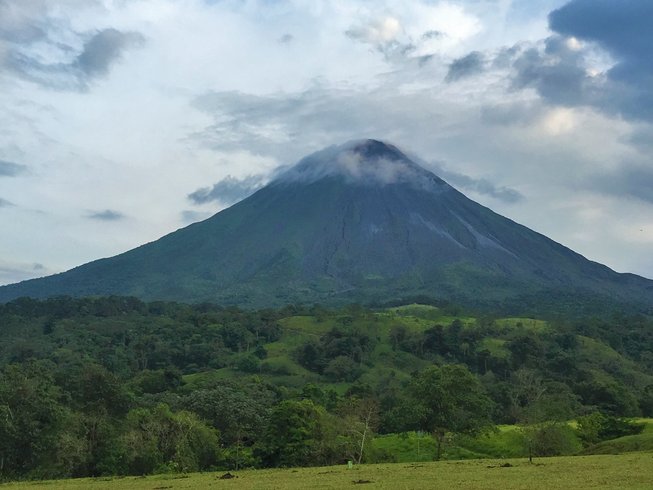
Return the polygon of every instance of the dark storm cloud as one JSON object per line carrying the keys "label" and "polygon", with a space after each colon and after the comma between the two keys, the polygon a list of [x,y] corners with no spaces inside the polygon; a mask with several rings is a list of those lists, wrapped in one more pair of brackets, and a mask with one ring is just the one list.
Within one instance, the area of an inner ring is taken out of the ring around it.
{"label": "dark storm cloud", "polygon": [[8,161],[0,160],[0,177],[14,177],[27,172],[27,166]]}
{"label": "dark storm cloud", "polygon": [[106,209],[106,210],[94,212],[89,212],[86,216],[90,219],[101,221],[116,221],[124,219],[125,215],[119,212],[114,210]]}
{"label": "dark storm cloud", "polygon": [[611,112],[619,113],[628,118],[653,121],[653,57],[651,53],[653,46],[653,3],[649,0],[624,0],[617,2],[610,0],[573,0],[549,15],[550,28],[563,35],[575,37],[582,40],[594,42],[613,56],[617,63],[607,72],[604,97],[596,101],[596,105]]}
{"label": "dark storm cloud", "polygon": [[483,71],[485,59],[483,54],[477,51],[474,51],[463,57],[455,60],[449,65],[448,72],[444,80],[449,83],[481,73]]}
{"label": "dark storm cloud", "polygon": [[[532,48],[522,52],[513,63],[514,72],[512,81],[514,89],[533,88],[549,103],[570,106],[590,106],[609,114],[620,115],[628,119],[653,122],[653,57],[650,52],[653,45],[653,3],[649,0],[573,0],[549,14],[549,26],[557,34],[546,40],[544,49]],[[596,47],[610,54],[615,63],[606,73],[591,77],[587,75],[588,63],[585,56]],[[574,39],[586,42],[580,47]]]}
{"label": "dark storm cloud", "polygon": [[635,81],[641,81],[640,76],[644,70],[650,74],[653,69],[653,58],[650,53],[653,42],[653,3],[649,0],[621,0],[617,2],[613,0],[573,0],[564,6],[552,12],[549,16],[549,22],[551,29],[561,34],[599,43],[605,49],[611,53],[619,62],[611,71],[611,75],[620,79],[624,78]]}
{"label": "dark storm cloud", "polygon": [[227,176],[226,178],[210,187],[201,188],[186,196],[195,204],[204,204],[213,201],[217,201],[225,205],[230,205],[247,197],[263,186],[263,180],[261,176],[250,176],[243,179],[237,179],[231,176]]}

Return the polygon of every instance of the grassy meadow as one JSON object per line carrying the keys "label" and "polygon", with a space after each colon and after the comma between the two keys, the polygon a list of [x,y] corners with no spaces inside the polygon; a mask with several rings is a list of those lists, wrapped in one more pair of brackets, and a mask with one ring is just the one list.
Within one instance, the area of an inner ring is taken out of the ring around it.
{"label": "grassy meadow", "polygon": [[328,467],[235,471],[230,473],[234,478],[223,479],[225,472],[136,477],[84,479],[5,484],[0,486],[4,490],[46,489],[131,490],[195,489],[204,488],[228,489],[337,489],[357,487],[387,489],[500,489],[505,490],[530,489],[649,489],[653,488],[653,453],[632,453],[621,455],[603,455],[542,458],[530,465],[525,459],[478,460],[361,465],[349,470],[345,465]]}

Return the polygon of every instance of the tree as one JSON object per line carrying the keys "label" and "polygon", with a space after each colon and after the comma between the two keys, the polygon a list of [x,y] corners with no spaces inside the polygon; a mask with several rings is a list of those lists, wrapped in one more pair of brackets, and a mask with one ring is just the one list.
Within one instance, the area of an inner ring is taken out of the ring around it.
{"label": "tree", "polygon": [[492,410],[492,403],[483,391],[478,379],[463,365],[445,365],[441,367],[431,366],[416,375],[409,385],[410,402],[413,411],[417,428],[432,433],[437,442],[436,459],[441,458],[445,437],[448,433],[473,435],[487,428],[491,425],[490,415]]}
{"label": "tree", "polygon": [[578,408],[578,402],[576,398],[567,386],[560,383],[546,383],[534,370],[522,368],[511,375],[511,387],[510,394],[512,415],[519,425],[531,464],[534,456],[549,456],[573,453],[577,443],[572,430],[567,426],[566,421],[573,416]]}
{"label": "tree", "polygon": [[58,439],[65,426],[67,411],[60,403],[61,391],[53,384],[52,367],[49,363],[31,362],[21,365],[7,365],[0,374],[0,478],[7,476],[19,476],[35,471],[42,471],[41,476],[49,476],[43,469],[46,463],[52,460]]}
{"label": "tree", "polygon": [[315,404],[310,400],[305,399],[300,401],[294,400],[285,400],[278,404],[272,409],[268,423],[261,439],[255,447],[255,454],[259,456],[265,466],[282,467],[317,465],[333,462],[334,457],[335,436],[328,414],[324,408]]}
{"label": "tree", "polygon": [[353,397],[344,399],[338,408],[337,413],[340,418],[340,424],[344,432],[343,436],[345,449],[348,459],[352,460],[359,464],[361,463],[364,457],[366,447],[369,443],[378,427],[379,421],[379,406],[377,401],[372,398],[361,398]]}
{"label": "tree", "polygon": [[173,413],[167,405],[161,403],[152,409],[140,408],[131,410],[127,416],[127,432],[123,435],[124,459],[124,466],[129,474],[144,474],[171,469],[184,472],[209,469],[217,463],[219,455],[219,435],[217,430],[209,427],[194,414],[186,411]]}
{"label": "tree", "polygon": [[269,412],[269,407],[274,399],[274,394],[264,389],[248,392],[238,390],[229,386],[218,386],[209,390],[196,390],[185,399],[184,404],[190,410],[197,414],[221,432],[221,438],[226,445],[235,445],[235,453],[229,462],[236,470],[240,467],[243,445],[251,446],[260,436],[264,429]]}

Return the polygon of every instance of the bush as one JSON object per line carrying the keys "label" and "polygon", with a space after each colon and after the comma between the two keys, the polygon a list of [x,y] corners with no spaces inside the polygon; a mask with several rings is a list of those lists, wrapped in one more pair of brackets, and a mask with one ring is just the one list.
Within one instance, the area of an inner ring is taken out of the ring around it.
{"label": "bush", "polygon": [[328,362],[323,374],[333,381],[340,381],[353,382],[360,376],[361,370],[356,363],[346,356],[339,356]]}
{"label": "bush", "polygon": [[235,366],[237,370],[247,373],[255,373],[259,371],[260,359],[254,355],[250,354],[246,354],[239,357],[236,361]]}
{"label": "bush", "polygon": [[644,428],[644,424],[639,424],[620,417],[616,417],[599,412],[596,412],[578,419],[577,433],[581,440],[587,445],[595,444],[599,442],[630,435],[640,434]]}
{"label": "bush", "polygon": [[525,443],[529,456],[538,456],[542,457],[568,455],[577,453],[582,447],[575,431],[565,423],[553,422],[546,422],[546,423],[530,426],[524,428]]}

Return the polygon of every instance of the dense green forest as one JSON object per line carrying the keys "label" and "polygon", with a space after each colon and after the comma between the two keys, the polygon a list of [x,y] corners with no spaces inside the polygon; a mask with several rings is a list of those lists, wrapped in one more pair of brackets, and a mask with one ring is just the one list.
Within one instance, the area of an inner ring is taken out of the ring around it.
{"label": "dense green forest", "polygon": [[455,441],[491,433],[496,424],[517,424],[524,456],[572,453],[610,439],[642,431],[642,427],[621,417],[653,416],[653,319],[620,313],[565,322],[553,319],[509,318],[475,315],[449,304],[390,306],[368,309],[355,305],[333,310],[311,305],[249,311],[206,304],[148,303],[125,297],[75,299],[64,297],[40,301],[22,298],[0,306],[0,474],[2,479],[82,476],[330,464],[348,461],[393,461],[393,451],[373,442],[387,434],[430,434],[436,458],[451,456]]}

